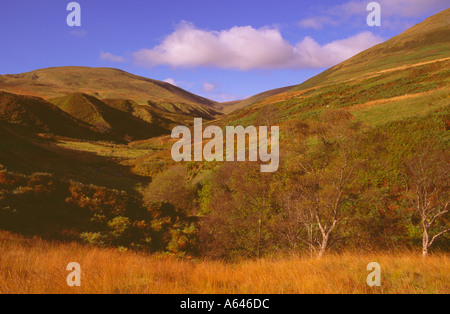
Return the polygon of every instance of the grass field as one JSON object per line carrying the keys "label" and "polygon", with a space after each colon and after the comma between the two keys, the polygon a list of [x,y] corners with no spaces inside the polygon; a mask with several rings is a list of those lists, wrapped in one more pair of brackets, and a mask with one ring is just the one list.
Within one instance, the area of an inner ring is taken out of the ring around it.
{"label": "grass field", "polygon": [[[35,238],[27,239],[0,231],[0,294],[31,293],[115,293],[119,294],[138,293],[152,294],[165,293],[187,293],[191,294],[216,293],[232,294],[241,293],[257,294],[338,293],[350,294],[369,293],[450,293],[450,255],[434,255],[423,261],[418,252],[390,254],[354,254],[330,255],[320,260],[308,257],[288,257],[276,259],[251,260],[238,262],[232,264],[219,261],[182,260],[164,256],[154,256],[129,252],[120,252],[114,249],[93,248],[71,243],[67,244],[54,243]],[[66,278],[69,273],[66,268],[70,262],[78,262],[82,267],[81,287],[69,288],[66,283]],[[366,283],[366,277],[371,273],[365,269],[370,262],[377,262],[381,265],[382,286],[370,288]]]}

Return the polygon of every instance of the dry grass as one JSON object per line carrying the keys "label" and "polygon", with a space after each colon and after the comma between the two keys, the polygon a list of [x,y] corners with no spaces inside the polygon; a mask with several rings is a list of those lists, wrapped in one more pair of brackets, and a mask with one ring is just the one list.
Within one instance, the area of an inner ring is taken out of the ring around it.
{"label": "dry grass", "polygon": [[[44,241],[40,239],[26,239],[0,231],[0,293],[160,293],[191,293],[195,294],[212,293],[232,294],[237,293],[261,294],[272,293],[278,294],[305,293],[437,293],[449,294],[450,290],[450,257],[446,255],[435,255],[424,261],[416,254],[409,253],[392,255],[384,254],[363,255],[353,254],[331,255],[321,260],[304,257],[300,258],[266,259],[258,261],[245,261],[233,264],[209,261],[191,261],[159,256],[151,256],[129,252],[121,253],[113,249],[92,248],[76,244],[61,244]],[[70,288],[65,284],[68,273],[65,269],[69,262],[79,262],[82,268],[82,286],[78,288]],[[368,262],[379,262],[382,268],[382,288],[369,288],[366,284],[366,278],[369,273],[366,269]]]}

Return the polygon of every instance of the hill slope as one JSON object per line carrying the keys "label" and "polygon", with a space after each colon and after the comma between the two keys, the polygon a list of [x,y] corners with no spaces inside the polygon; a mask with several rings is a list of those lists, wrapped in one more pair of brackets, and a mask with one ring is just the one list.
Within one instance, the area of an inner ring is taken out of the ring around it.
{"label": "hill slope", "polygon": [[[72,94],[84,94],[101,99],[129,100],[149,110],[173,120],[173,124],[182,123],[185,117],[200,117],[210,120],[222,115],[220,111],[222,106],[215,102],[188,92],[171,84],[131,74],[121,70],[109,68],[69,67],[57,67],[53,68],[42,69],[20,74],[9,74],[0,76],[0,90],[18,94],[36,96],[45,99],[50,99],[62,97]],[[146,115],[141,112],[140,116]]]}
{"label": "hill slope", "polygon": [[310,88],[314,86],[340,82],[363,77],[385,70],[392,69],[438,60],[450,58],[450,52],[449,48],[450,42],[450,8],[427,19],[423,22],[418,24],[399,35],[385,42],[367,50],[297,86],[294,90],[300,90]]}
{"label": "hill slope", "polygon": [[149,100],[157,103],[164,102],[184,103],[194,105],[202,105],[214,107],[216,103],[212,101],[190,93],[168,83],[150,79],[131,74],[121,70],[110,68],[68,67],[56,67],[52,68],[42,69],[20,74],[10,74],[0,76],[0,89],[20,94],[28,94],[45,98],[54,98],[73,93],[83,93],[100,98],[131,99],[141,104],[146,104]]}
{"label": "hill slope", "polygon": [[54,99],[49,99],[49,101],[72,116],[88,124],[101,133],[108,133],[117,138],[128,138],[131,140],[146,139],[168,133],[168,130],[156,125],[148,123],[134,116],[128,112],[114,108],[108,105],[95,97],[84,94],[77,93]]}
{"label": "hill slope", "polygon": [[282,121],[294,118],[306,118],[317,117],[323,111],[329,108],[344,108],[350,111],[354,116],[375,124],[427,113],[448,105],[450,96],[450,17],[450,9],[447,9],[386,42],[371,48],[295,87],[283,92],[270,95],[264,98],[257,98],[250,107],[236,112],[224,118],[224,123],[235,123],[251,124],[261,112],[261,108],[269,106],[277,112],[278,120]]}
{"label": "hill slope", "polygon": [[0,91],[0,121],[8,123],[22,126],[33,132],[52,133],[56,135],[85,139],[97,139],[101,137],[87,124],[71,116],[52,104],[42,99],[35,97],[17,95]]}

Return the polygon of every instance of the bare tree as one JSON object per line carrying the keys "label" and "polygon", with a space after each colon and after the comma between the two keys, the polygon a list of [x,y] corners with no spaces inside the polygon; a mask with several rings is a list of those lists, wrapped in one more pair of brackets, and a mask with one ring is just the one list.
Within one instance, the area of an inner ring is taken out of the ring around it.
{"label": "bare tree", "polygon": [[346,153],[342,153],[342,159],[330,168],[328,166],[323,168],[316,169],[310,164],[301,164],[304,171],[301,178],[297,183],[297,187],[293,195],[296,200],[295,205],[297,208],[298,218],[306,231],[306,237],[301,240],[308,245],[311,251],[317,252],[320,258],[325,254],[331,243],[331,237],[341,221],[346,218],[344,206],[349,197],[348,190],[356,178],[356,172],[362,161],[350,161]]}
{"label": "bare tree", "polygon": [[289,211],[293,213],[304,233],[299,239],[308,246],[311,252],[316,252],[321,258],[334,243],[333,236],[338,228],[341,221],[347,218],[346,203],[354,195],[351,191],[359,170],[364,161],[358,157],[354,150],[351,130],[344,125],[328,123],[319,125],[314,134],[319,140],[317,144],[312,145],[305,140],[297,150],[296,156],[291,163],[286,187],[289,195],[289,202],[285,202],[290,206]]}
{"label": "bare tree", "polygon": [[423,152],[417,154],[406,163],[406,175],[407,187],[406,196],[413,208],[415,212],[419,215],[423,232],[422,250],[423,258],[427,257],[430,248],[438,238],[450,231],[450,226],[447,219],[449,211],[449,153],[444,153],[434,152],[425,148]]}

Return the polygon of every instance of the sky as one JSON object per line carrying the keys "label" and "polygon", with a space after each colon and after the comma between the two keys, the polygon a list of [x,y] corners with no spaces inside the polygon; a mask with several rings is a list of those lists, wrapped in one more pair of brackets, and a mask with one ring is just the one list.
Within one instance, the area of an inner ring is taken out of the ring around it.
{"label": "sky", "polygon": [[329,0],[304,1],[300,0],[178,0],[164,1],[142,0],[78,0],[81,10],[80,21],[82,26],[68,26],[67,21],[69,0],[0,0],[0,74],[16,74],[49,67],[68,66],[113,67],[135,74],[171,83],[196,94],[221,102],[242,99],[271,89],[298,84],[368,48],[401,33],[408,28],[449,7],[448,0],[378,0],[381,10],[381,26],[369,26],[367,22],[368,11],[366,6],[372,1],[356,0],[333,1]]}

